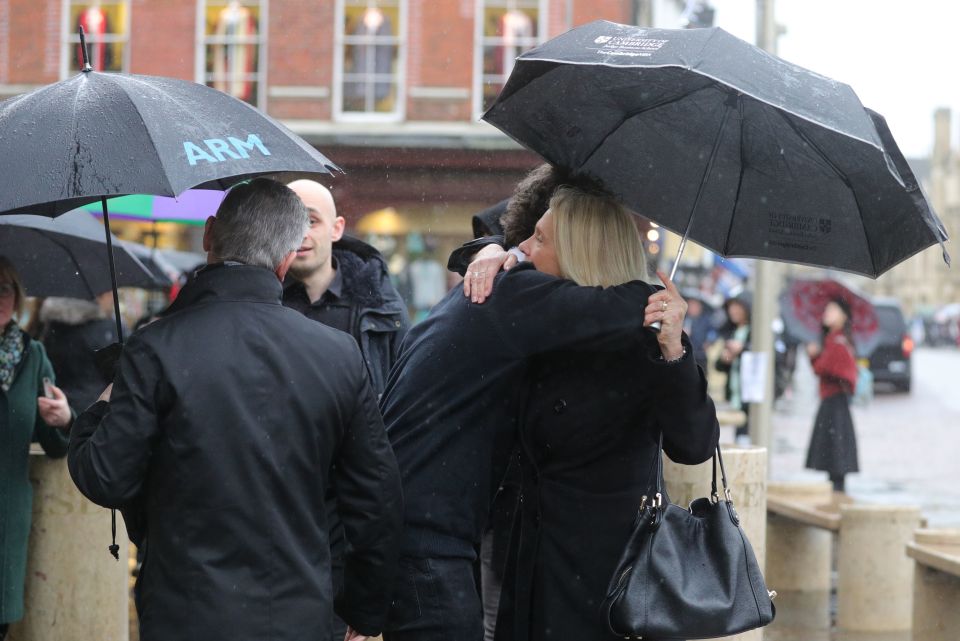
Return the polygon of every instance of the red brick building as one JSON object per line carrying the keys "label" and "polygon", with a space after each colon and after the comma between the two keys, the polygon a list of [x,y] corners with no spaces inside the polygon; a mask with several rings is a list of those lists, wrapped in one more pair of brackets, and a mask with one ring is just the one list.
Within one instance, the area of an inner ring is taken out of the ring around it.
{"label": "red brick building", "polygon": [[[385,231],[384,250],[403,246],[405,232],[419,232],[438,255],[470,234],[469,215],[507,196],[518,179],[538,161],[478,118],[509,74],[515,55],[573,26],[599,18],[628,23],[635,19],[637,0],[54,0],[0,0],[0,100],[77,73],[77,25],[85,26],[94,69],[171,76],[207,83],[248,101],[283,121],[348,171],[331,182],[342,214],[363,233]],[[391,216],[365,219],[366,214],[392,206]],[[377,220],[393,220],[393,229],[378,229]]]}

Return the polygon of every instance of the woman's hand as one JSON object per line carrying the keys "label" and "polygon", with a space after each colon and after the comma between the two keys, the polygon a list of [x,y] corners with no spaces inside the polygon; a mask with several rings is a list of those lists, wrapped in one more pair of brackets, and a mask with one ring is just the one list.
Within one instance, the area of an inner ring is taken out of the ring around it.
{"label": "woman's hand", "polygon": [[47,425],[58,428],[62,430],[67,430],[70,426],[72,417],[66,396],[62,390],[54,385],[49,386],[54,398],[38,397],[38,409],[41,417]]}
{"label": "woman's hand", "polygon": [[814,342],[806,344],[806,349],[808,356],[811,360],[815,359],[821,353],[821,348],[819,344]]}
{"label": "woman's hand", "polygon": [[348,626],[344,641],[367,641],[368,637],[360,634]]}
{"label": "woman's hand", "polygon": [[479,251],[468,267],[465,276],[463,286],[464,295],[469,298],[475,303],[483,303],[492,292],[494,278],[501,269],[508,270],[517,264],[517,258],[498,245],[492,244],[486,246]]}
{"label": "woman's hand", "polygon": [[676,287],[663,272],[658,270],[657,275],[664,284],[665,289],[657,292],[650,296],[645,310],[644,325],[648,326],[658,320],[662,325],[657,337],[663,357],[667,361],[679,359],[683,356],[683,348],[681,340],[684,319],[687,309],[687,304],[680,294]]}

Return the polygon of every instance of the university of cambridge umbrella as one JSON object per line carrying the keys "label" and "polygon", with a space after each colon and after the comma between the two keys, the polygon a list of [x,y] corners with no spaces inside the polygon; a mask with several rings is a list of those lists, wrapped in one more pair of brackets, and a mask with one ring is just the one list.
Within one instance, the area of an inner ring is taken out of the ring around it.
{"label": "university of cambridge umbrella", "polygon": [[565,33],[518,57],[510,79],[483,118],[554,165],[599,179],[632,210],[724,256],[761,258],[827,267],[875,277],[919,251],[948,238],[913,179],[882,119],[865,109],[849,86],[783,61],[719,29],[661,30],[596,21]]}

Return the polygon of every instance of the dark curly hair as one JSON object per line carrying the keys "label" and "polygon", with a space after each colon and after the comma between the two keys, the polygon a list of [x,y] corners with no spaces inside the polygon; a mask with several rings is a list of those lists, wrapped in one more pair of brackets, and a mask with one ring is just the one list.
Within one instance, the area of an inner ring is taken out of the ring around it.
{"label": "dark curly hair", "polygon": [[532,235],[537,221],[547,211],[551,199],[558,188],[564,185],[575,186],[585,191],[605,193],[602,184],[597,180],[587,176],[575,175],[549,164],[542,164],[529,172],[517,185],[500,220],[508,247],[515,247]]}

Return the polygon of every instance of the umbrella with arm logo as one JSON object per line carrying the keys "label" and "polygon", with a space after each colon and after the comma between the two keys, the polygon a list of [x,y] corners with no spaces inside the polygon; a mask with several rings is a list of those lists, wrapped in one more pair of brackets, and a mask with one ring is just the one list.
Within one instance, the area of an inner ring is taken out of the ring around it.
{"label": "umbrella with arm logo", "polygon": [[[283,172],[328,174],[340,171],[329,159],[277,121],[248,104],[205,85],[172,78],[95,72],[87,60],[87,48],[80,28],[83,70],[76,76],[0,102],[0,175],[4,176],[5,187],[0,193],[0,215],[26,213],[53,217],[89,203],[100,201],[114,292],[118,334],[122,340],[112,237],[109,231],[109,198],[132,194],[176,196],[191,188],[224,189],[249,178]],[[114,541],[109,550],[119,559],[119,548]]]}

